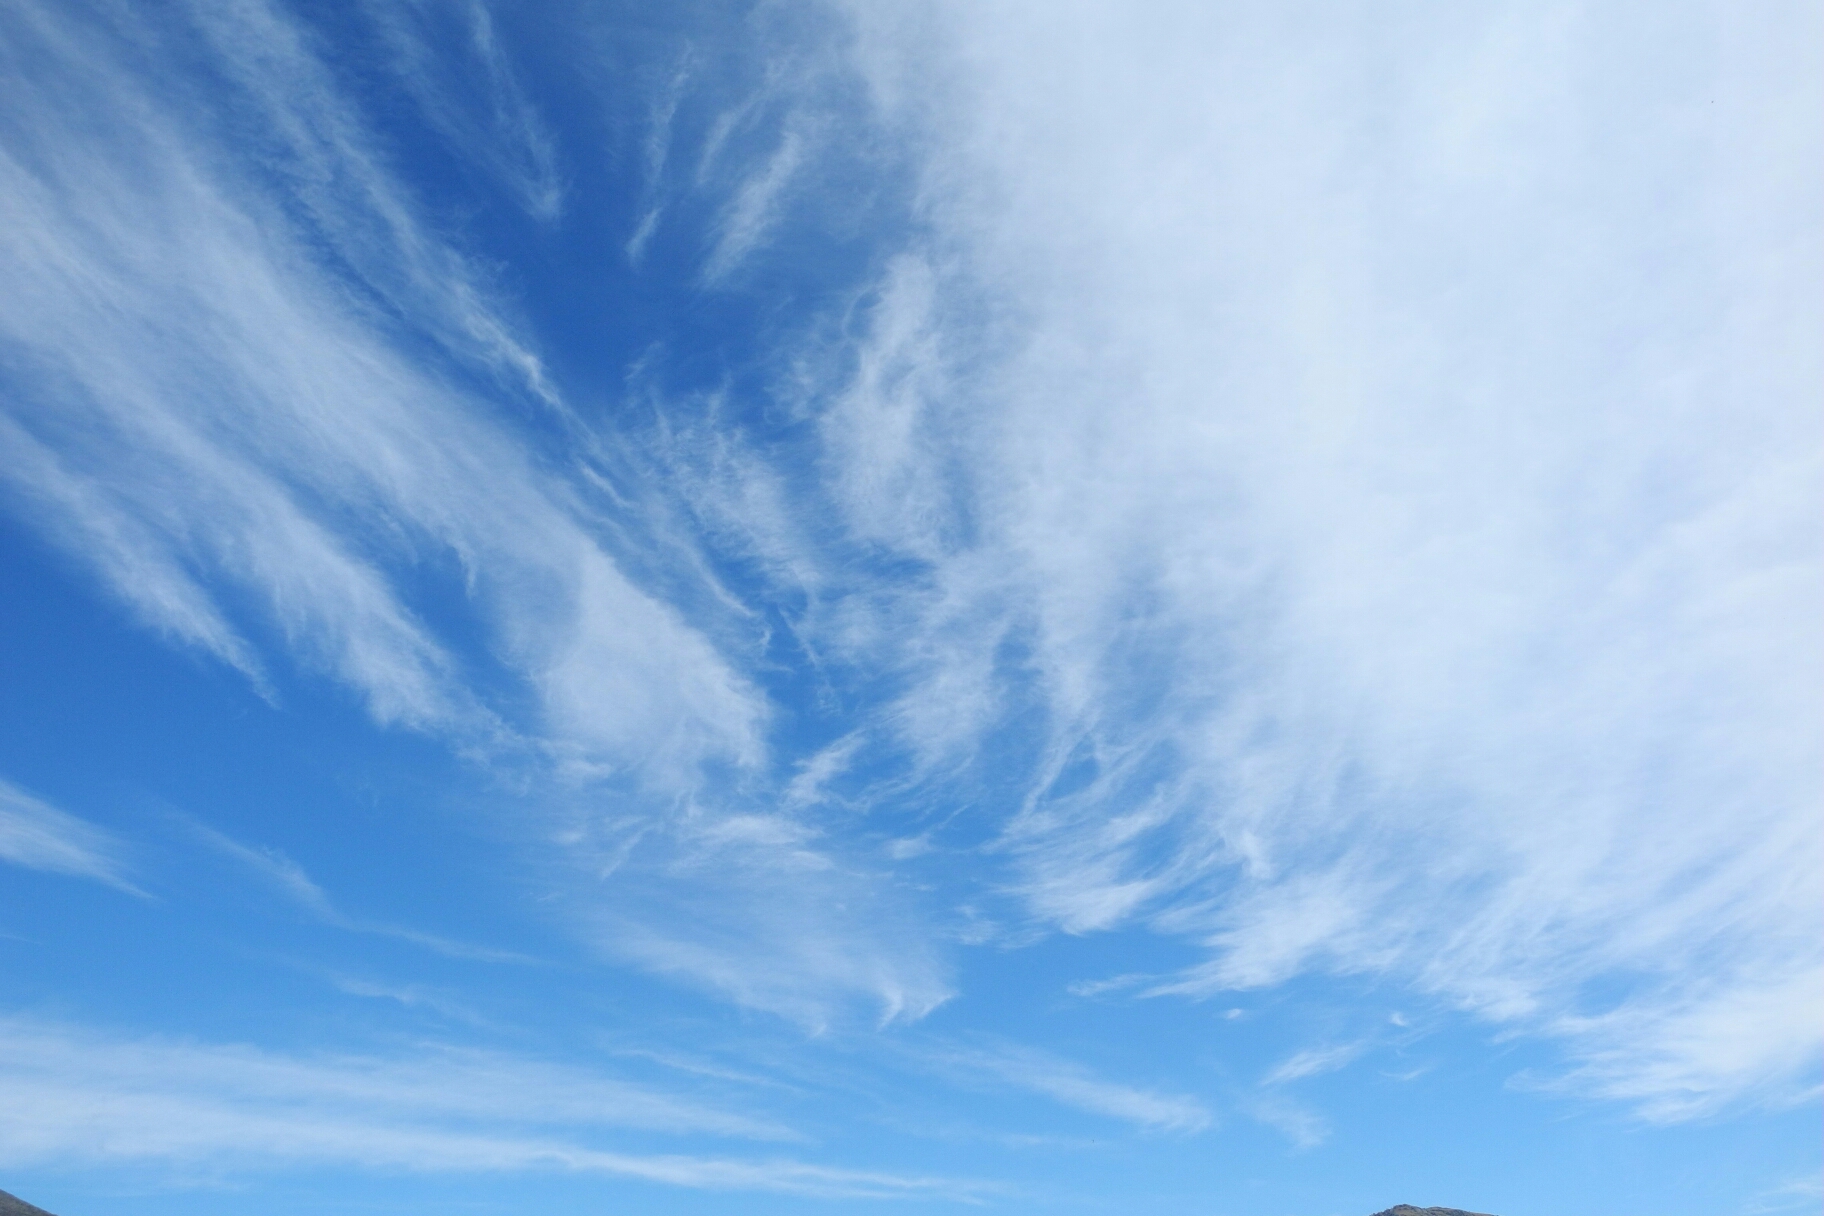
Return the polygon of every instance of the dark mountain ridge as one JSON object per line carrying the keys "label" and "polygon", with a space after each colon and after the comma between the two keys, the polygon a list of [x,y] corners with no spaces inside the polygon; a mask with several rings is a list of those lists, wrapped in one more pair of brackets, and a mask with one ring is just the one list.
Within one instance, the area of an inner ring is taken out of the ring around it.
{"label": "dark mountain ridge", "polygon": [[28,1203],[7,1192],[0,1191],[0,1216],[53,1216],[49,1212]]}
{"label": "dark mountain ridge", "polygon": [[1484,1213],[1473,1213],[1458,1209],[1439,1207],[1420,1208],[1404,1204],[1400,1204],[1376,1214],[1374,1216],[1489,1216]]}

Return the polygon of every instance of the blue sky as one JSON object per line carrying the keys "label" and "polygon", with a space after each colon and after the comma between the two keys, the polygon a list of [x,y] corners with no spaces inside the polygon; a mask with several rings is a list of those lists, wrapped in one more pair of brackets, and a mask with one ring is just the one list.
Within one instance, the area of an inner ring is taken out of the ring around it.
{"label": "blue sky", "polygon": [[1824,264],[1824,14],[1816,4],[790,3],[17,3],[0,29],[0,1185],[66,1216],[244,1213],[1095,1212],[1361,1216],[1400,1201],[1532,1216],[1818,1212],[1824,995],[1824,823],[1820,807]]}

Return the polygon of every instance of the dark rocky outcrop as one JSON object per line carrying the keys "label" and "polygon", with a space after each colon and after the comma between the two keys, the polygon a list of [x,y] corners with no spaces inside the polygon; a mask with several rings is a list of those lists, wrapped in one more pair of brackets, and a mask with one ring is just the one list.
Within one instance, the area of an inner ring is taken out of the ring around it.
{"label": "dark rocky outcrop", "polygon": [[1457,1209],[1440,1207],[1419,1208],[1410,1205],[1400,1204],[1374,1215],[1377,1216],[1488,1216],[1488,1214],[1469,1212]]}
{"label": "dark rocky outcrop", "polygon": [[0,1191],[0,1216],[53,1216],[49,1212],[28,1203],[4,1191]]}

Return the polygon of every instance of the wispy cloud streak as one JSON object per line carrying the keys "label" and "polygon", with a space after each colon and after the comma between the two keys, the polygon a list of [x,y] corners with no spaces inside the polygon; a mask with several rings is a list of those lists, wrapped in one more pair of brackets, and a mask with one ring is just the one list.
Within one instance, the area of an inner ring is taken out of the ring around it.
{"label": "wispy cloud streak", "polygon": [[1305,1049],[1297,1052],[1270,1070],[1262,1080],[1262,1084],[1268,1086],[1281,1085],[1338,1070],[1348,1065],[1365,1050],[1367,1043],[1348,1043],[1329,1047]]}
{"label": "wispy cloud streak", "polygon": [[724,213],[716,241],[705,263],[704,279],[712,284],[726,278],[761,244],[769,228],[775,223],[789,184],[805,159],[805,137],[800,131],[787,129],[771,155],[750,174],[733,196]]}
{"label": "wispy cloud streak", "polygon": [[[527,94],[499,40],[492,10],[480,0],[453,5],[419,3],[366,5],[367,15],[384,33],[395,55],[399,77],[427,118],[464,160],[479,162],[535,218],[549,223],[561,215],[564,197],[555,139]],[[451,44],[465,52],[452,55]]]}
{"label": "wispy cloud streak", "polygon": [[987,1080],[1043,1096],[1062,1105],[1154,1131],[1192,1133],[1206,1129],[1213,1120],[1205,1104],[1189,1096],[1139,1088],[1099,1077],[1080,1064],[1029,1048],[1001,1045],[968,1047],[956,1046],[932,1049],[923,1059],[970,1082]]}
{"label": "wispy cloud streak", "polygon": [[407,927],[353,917],[341,910],[297,862],[276,849],[247,846],[204,824],[187,818],[181,820],[189,831],[206,844],[253,871],[279,893],[322,923],[345,931],[394,938],[449,957],[488,962],[527,963],[534,960],[520,954],[469,944]]}
{"label": "wispy cloud streak", "polygon": [[596,1173],[701,1189],[748,1190],[853,1198],[911,1195],[966,1197],[978,1189],[960,1181],[837,1168],[790,1160],[629,1153],[575,1140],[583,1128],[615,1127],[764,1141],[793,1138],[791,1131],[768,1121],[709,1107],[652,1089],[521,1058],[460,1051],[425,1052],[409,1058],[290,1056],[241,1047],[120,1038],[66,1026],[16,1019],[0,1022],[0,1068],[10,1099],[0,1114],[0,1158],[10,1166],[149,1162],[249,1164],[302,1163],[450,1171],[563,1170]]}
{"label": "wispy cloud streak", "polygon": [[142,894],[128,879],[122,842],[104,829],[59,809],[0,779],[0,860],[23,867],[95,880],[134,894]]}

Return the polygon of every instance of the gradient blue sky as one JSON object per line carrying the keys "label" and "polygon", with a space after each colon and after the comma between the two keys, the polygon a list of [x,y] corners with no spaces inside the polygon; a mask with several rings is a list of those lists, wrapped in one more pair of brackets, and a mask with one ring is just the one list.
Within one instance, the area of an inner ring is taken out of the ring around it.
{"label": "gradient blue sky", "polygon": [[1740,1216],[1821,1210],[1820,1051],[1824,1044],[1824,512],[1824,5],[1808,3],[579,3],[14,0],[0,14],[0,1185],[66,1216],[934,1212],[1360,1216],[1403,1200],[1526,1216]]}

